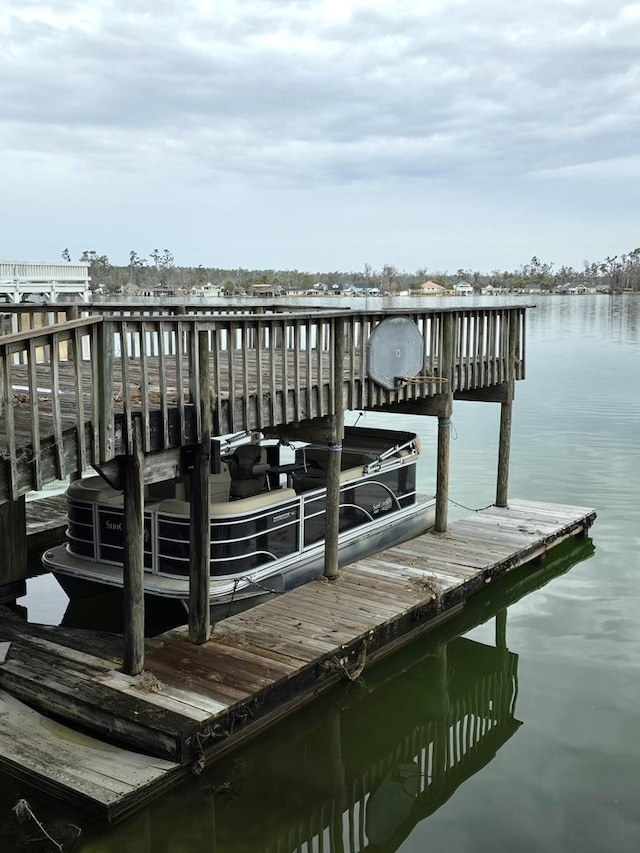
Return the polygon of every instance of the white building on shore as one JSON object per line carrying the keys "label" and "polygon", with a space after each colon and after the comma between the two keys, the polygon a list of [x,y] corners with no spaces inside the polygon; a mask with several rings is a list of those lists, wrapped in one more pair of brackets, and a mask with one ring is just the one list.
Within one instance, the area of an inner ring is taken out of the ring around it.
{"label": "white building on shore", "polygon": [[81,301],[90,301],[90,287],[89,264],[77,262],[51,262],[10,260],[0,259],[0,301],[15,303],[27,301],[68,301],[70,297],[80,298]]}

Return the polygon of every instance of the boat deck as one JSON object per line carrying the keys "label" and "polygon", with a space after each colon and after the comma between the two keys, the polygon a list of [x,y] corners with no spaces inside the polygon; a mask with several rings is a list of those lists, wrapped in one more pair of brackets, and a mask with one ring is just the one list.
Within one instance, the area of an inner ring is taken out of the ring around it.
{"label": "boat deck", "polygon": [[[428,533],[346,568],[338,581],[316,580],[216,625],[210,640],[201,646],[189,644],[185,627],[146,640],[145,671],[135,678],[122,674],[122,639],[116,635],[26,624],[7,617],[0,622],[0,640],[10,644],[4,664],[0,664],[0,688],[37,708],[46,709],[71,724],[79,724],[96,736],[154,757],[153,768],[165,770],[147,780],[141,772],[130,772],[131,787],[124,794],[109,789],[109,796],[93,777],[80,792],[75,778],[74,796],[114,820],[144,803],[181,777],[276,719],[297,708],[341,678],[355,679],[371,662],[455,612],[467,598],[493,580],[547,552],[554,545],[587,531],[597,515],[593,509],[514,500],[507,508],[490,507],[451,524],[446,534]],[[114,763],[113,775],[129,773],[121,752],[104,743],[104,760],[93,769],[110,779],[109,763]],[[54,758],[50,758],[50,768],[28,768],[31,783],[53,793]],[[0,766],[24,780],[25,771],[9,748],[2,747]],[[11,715],[0,715],[2,742],[11,743]],[[60,741],[61,756],[68,754],[64,739]]]}

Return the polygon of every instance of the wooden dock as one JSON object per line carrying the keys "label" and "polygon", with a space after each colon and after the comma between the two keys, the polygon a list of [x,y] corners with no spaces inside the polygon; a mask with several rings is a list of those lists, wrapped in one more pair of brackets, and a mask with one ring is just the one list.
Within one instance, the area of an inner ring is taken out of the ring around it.
{"label": "wooden dock", "polygon": [[[103,780],[72,773],[67,764],[85,760],[68,751],[67,738],[59,739],[59,756],[69,769],[53,783],[56,765],[55,737],[48,746],[47,760],[29,769],[31,782],[49,793],[57,793],[98,810],[112,821],[147,802],[152,796],[268,724],[305,703],[341,678],[356,679],[372,662],[456,612],[471,595],[512,570],[546,554],[549,549],[572,536],[584,535],[596,518],[594,509],[512,500],[506,508],[492,507],[452,523],[445,534],[429,533],[344,569],[338,581],[317,580],[217,624],[209,641],[200,645],[189,644],[185,627],[146,640],[144,673],[137,676],[124,675],[121,636],[26,624],[4,613],[0,625],[0,640],[10,644],[5,661],[0,667],[0,687],[17,699],[103,738],[103,759],[90,766]],[[12,715],[0,715],[3,742],[24,740],[24,734],[12,728]],[[123,748],[152,755],[143,767],[123,758]],[[1,766],[20,777],[19,760],[7,749]]]}

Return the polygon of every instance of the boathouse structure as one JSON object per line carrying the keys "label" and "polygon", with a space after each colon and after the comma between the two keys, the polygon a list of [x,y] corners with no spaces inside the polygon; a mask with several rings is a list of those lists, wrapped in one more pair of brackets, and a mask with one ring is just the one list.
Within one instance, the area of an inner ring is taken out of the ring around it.
{"label": "boathouse structure", "polygon": [[[127,671],[142,669],[143,486],[185,473],[191,475],[192,540],[189,620],[191,640],[200,644],[209,637],[208,598],[208,473],[219,465],[213,436],[286,425],[294,436],[304,436],[309,425],[323,425],[327,445],[340,448],[344,410],[384,410],[438,417],[436,529],[443,532],[447,526],[450,422],[453,400],[473,399],[500,403],[501,411],[495,504],[506,505],[512,404],[515,382],[525,376],[525,306],[368,311],[309,309],[280,306],[205,309],[200,303],[162,306],[86,303],[75,304],[3,306],[0,346],[0,526],[5,533],[0,580],[6,598],[14,597],[25,577],[24,494],[58,478],[73,477],[92,466],[125,492],[125,594],[129,615],[125,637]],[[337,536],[337,490],[332,511],[330,468],[327,516],[327,577],[338,573],[331,551]],[[382,344],[380,357],[370,347],[376,336]]]}
{"label": "boathouse structure", "polygon": [[[525,377],[525,304],[352,311],[271,304],[247,307],[188,303],[157,306],[127,303],[7,304],[0,308],[0,602],[11,604],[24,593],[27,573],[26,494],[63,478],[76,479],[91,466],[124,496],[123,634],[28,623],[0,603],[0,770],[67,801],[96,806],[113,821],[144,804],[192,771],[343,679],[354,680],[374,661],[461,611],[468,599],[505,575],[545,557],[558,543],[580,537],[579,560],[589,554],[585,535],[596,517],[593,509],[508,498],[509,447],[515,382]],[[274,430],[283,437],[327,445],[328,454],[324,576],[211,625],[209,480],[221,467],[220,435]],[[437,417],[435,529],[336,570],[341,444],[346,410],[392,412]],[[144,502],[146,486],[179,477],[189,479],[190,505],[188,624],[147,638],[144,629]],[[501,410],[494,505],[448,524],[450,419],[454,401],[497,402]],[[52,727],[49,714],[88,733],[83,742],[65,726]],[[504,618],[497,621],[497,646],[503,650]],[[504,712],[505,738],[511,733],[509,714]]]}

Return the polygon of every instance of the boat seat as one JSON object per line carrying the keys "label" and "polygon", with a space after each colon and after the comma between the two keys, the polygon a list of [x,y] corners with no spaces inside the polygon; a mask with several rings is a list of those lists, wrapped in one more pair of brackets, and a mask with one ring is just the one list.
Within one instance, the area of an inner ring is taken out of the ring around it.
{"label": "boat seat", "polygon": [[[210,503],[209,509],[211,517],[234,517],[246,515],[262,508],[281,503],[296,498],[296,492],[292,489],[283,488],[265,492],[261,494],[229,502],[223,501]],[[173,515],[190,516],[190,503],[176,500],[164,500],[158,506],[158,512]]]}
{"label": "boat seat", "polygon": [[[326,486],[328,460],[330,451],[325,447],[315,448],[303,448],[296,451],[296,462],[300,465],[304,466],[302,470],[295,471],[292,478],[294,487],[298,493]],[[367,454],[351,451],[343,451],[341,455],[341,462],[340,483],[358,479],[364,475],[364,465],[371,461]]]}
{"label": "boat seat", "polygon": [[[319,468],[326,470],[330,451],[325,447],[311,447],[296,449],[296,463],[302,465],[311,470]],[[348,450],[343,450],[341,454],[341,469],[344,470],[360,466],[367,464],[375,459],[374,455],[363,452]]]}
{"label": "boat seat", "polygon": [[[168,480],[151,483],[146,488],[147,496],[150,501],[161,501],[165,500],[188,501],[190,497],[190,485],[187,478],[183,479],[179,478],[175,480]],[[230,492],[231,476],[227,464],[222,461],[220,473],[216,474],[210,474],[209,481],[209,498],[211,502],[222,501],[228,501]]]}
{"label": "boat seat", "polygon": [[[310,469],[306,472],[294,472],[292,479],[294,488],[299,493],[326,486],[327,472],[323,469]],[[364,467],[362,465],[340,471],[340,484],[359,479],[364,476]]]}
{"label": "boat seat", "polygon": [[279,488],[259,494],[225,503],[214,503],[210,504],[210,513],[212,518],[221,516],[230,517],[234,517],[247,515],[263,508],[282,503],[296,498],[296,493],[294,489],[290,488]]}
{"label": "boat seat", "polygon": [[231,477],[230,492],[230,497],[234,499],[242,499],[256,495],[268,489],[267,476],[268,467],[265,448],[255,444],[246,444],[238,447],[227,461]]}

